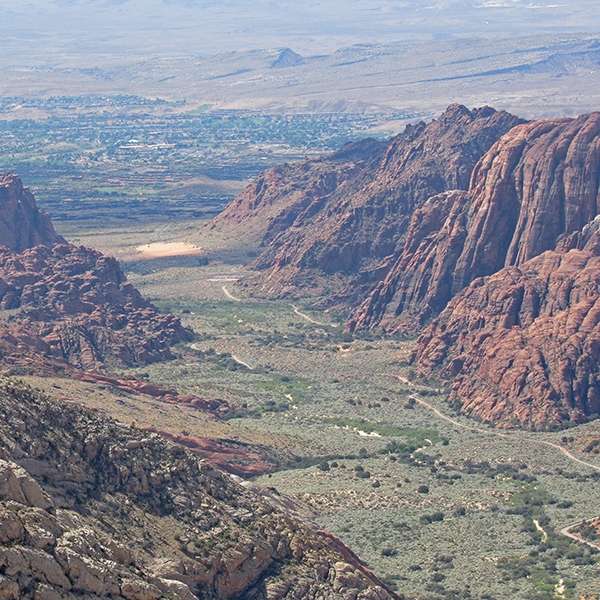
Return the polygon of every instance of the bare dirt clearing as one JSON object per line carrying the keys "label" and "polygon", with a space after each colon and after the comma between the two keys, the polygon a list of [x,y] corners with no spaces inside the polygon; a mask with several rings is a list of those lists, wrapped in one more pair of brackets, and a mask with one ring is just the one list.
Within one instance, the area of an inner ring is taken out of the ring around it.
{"label": "bare dirt clearing", "polygon": [[134,247],[135,249],[147,259],[158,258],[172,256],[197,255],[205,253],[205,249],[186,242],[155,242]]}

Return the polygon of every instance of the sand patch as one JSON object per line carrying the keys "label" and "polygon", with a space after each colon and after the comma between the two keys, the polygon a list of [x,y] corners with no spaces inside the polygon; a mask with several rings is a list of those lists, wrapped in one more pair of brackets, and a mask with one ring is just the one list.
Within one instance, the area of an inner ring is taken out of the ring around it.
{"label": "sand patch", "polygon": [[157,258],[171,256],[194,255],[205,253],[205,250],[201,247],[195,246],[187,242],[155,242],[155,243],[140,245],[134,249],[148,258]]}

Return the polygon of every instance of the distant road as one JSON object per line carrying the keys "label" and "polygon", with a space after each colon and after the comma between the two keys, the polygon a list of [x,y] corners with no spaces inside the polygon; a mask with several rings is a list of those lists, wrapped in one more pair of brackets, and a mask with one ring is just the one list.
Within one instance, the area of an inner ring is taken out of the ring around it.
{"label": "distant road", "polygon": [[[580,522],[565,527],[558,531],[558,533],[579,542],[581,542],[597,550],[600,549],[600,545],[596,544],[585,539],[580,536],[573,534],[570,530],[580,524]],[[595,517],[594,519],[589,519],[586,521],[591,522],[596,521]]]}
{"label": "distant road", "polygon": [[253,370],[253,368],[247,363],[239,358],[235,355],[232,354],[231,357],[233,360],[242,365],[246,367],[250,370]]}
{"label": "distant road", "polygon": [[337,327],[339,325],[337,324],[329,324],[317,321],[313,319],[307,315],[299,311],[297,307],[295,306],[296,305],[290,304],[296,314],[310,322],[317,325]]}
{"label": "distant road", "polygon": [[[463,424],[443,414],[439,410],[417,396],[417,394],[412,394],[410,397],[420,404],[427,407],[440,417],[456,426],[467,429],[483,433],[486,433],[507,439],[511,439],[514,435],[501,433],[493,430],[487,430]],[[600,472],[600,466],[584,461],[576,457],[565,448],[563,446],[548,441],[535,439],[530,437],[524,436],[524,439],[529,442],[537,444],[541,444],[555,448],[563,453],[571,460]]]}

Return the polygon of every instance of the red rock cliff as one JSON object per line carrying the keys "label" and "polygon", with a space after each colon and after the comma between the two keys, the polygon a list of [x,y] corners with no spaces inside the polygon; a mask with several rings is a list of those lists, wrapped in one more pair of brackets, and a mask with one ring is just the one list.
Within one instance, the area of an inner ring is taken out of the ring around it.
{"label": "red rock cliff", "polygon": [[18,254],[6,249],[0,249],[0,310],[15,310],[12,323],[0,329],[0,339],[10,347],[34,348],[39,356],[55,357],[84,370],[89,370],[161,360],[171,357],[170,346],[180,341],[192,339],[192,332],[182,326],[179,320],[171,315],[161,315],[133,286],[126,278],[116,260],[91,249],[66,245],[58,245],[53,248],[38,246]]}
{"label": "red rock cliff", "polygon": [[49,215],[38,208],[34,196],[28,189],[24,187],[19,177],[13,174],[0,174],[0,244],[18,252],[39,245],[47,245],[51,246],[58,243],[65,243],[64,239],[55,232]]}
{"label": "red rock cliff", "polygon": [[403,250],[380,271],[378,279],[371,277],[369,295],[349,320],[349,330],[382,326],[388,330],[416,330],[441,311],[448,301],[476,278],[492,274],[509,265],[520,265],[547,250],[553,249],[561,235],[578,231],[599,213],[600,133],[600,112],[573,119],[544,120],[517,126],[499,140],[475,167],[468,193],[451,193],[430,199],[414,213]]}
{"label": "red rock cliff", "polygon": [[[310,287],[324,283],[324,289],[338,290],[340,279],[348,278],[364,266],[401,251],[414,211],[422,206],[430,196],[447,190],[468,187],[472,171],[476,163],[498,138],[520,122],[517,117],[487,107],[470,111],[463,106],[453,105],[435,121],[407,127],[405,131],[385,144],[363,142],[344,149],[326,160],[305,162],[289,167],[277,167],[265,173],[214,222],[219,229],[233,223],[253,231],[264,232],[263,242],[269,246],[253,264],[262,273],[249,282],[263,293],[281,295],[296,293],[299,286]],[[333,274],[332,280],[322,279]],[[265,225],[256,224],[262,219]]]}
{"label": "red rock cliff", "polygon": [[442,313],[420,337],[411,359],[421,373],[440,375],[452,381],[452,397],[461,401],[465,412],[506,426],[521,425],[537,428],[569,421],[581,422],[600,412],[600,245],[599,222],[595,221],[582,232],[564,238],[555,251],[548,251],[518,266],[505,267],[490,277],[477,279],[451,301]]}

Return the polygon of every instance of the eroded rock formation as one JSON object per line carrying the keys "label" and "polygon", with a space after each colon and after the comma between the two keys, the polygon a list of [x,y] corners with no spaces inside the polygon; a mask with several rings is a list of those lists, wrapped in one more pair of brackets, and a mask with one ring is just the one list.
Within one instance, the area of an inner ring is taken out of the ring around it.
{"label": "eroded rock formation", "polygon": [[476,278],[492,274],[509,265],[520,265],[547,250],[553,249],[561,236],[578,231],[600,212],[599,184],[600,172],[600,112],[575,118],[547,120],[519,125],[501,138],[475,167],[468,192],[454,192],[431,198],[413,213],[408,235],[402,250],[396,258],[387,260],[385,268],[380,268],[377,276],[368,277],[371,288],[370,294],[349,320],[349,329],[360,329],[381,326],[388,330],[409,330],[413,333],[442,310],[450,299]]}
{"label": "eroded rock formation", "polygon": [[0,328],[0,339],[7,344],[25,344],[41,355],[62,360],[77,368],[92,370],[162,360],[171,357],[170,345],[193,337],[191,331],[183,327],[176,317],[160,314],[132,285],[123,274],[116,260],[91,249],[63,244],[52,247],[38,246],[20,253],[0,248],[0,310],[12,312],[12,321]]}
{"label": "eroded rock formation", "polygon": [[63,238],[56,234],[49,215],[38,208],[34,196],[28,189],[24,187],[18,175],[10,174],[0,174],[0,245],[5,246],[17,252],[39,245],[52,245],[66,242]]}
{"label": "eroded rock formation", "polygon": [[225,231],[235,225],[262,237],[263,243],[269,245],[252,266],[262,273],[246,283],[267,294],[286,295],[297,293],[299,287],[335,291],[346,280],[360,269],[388,256],[401,252],[405,235],[410,225],[412,214],[433,195],[447,190],[468,188],[472,170],[477,162],[499,137],[521,122],[517,117],[487,107],[470,111],[463,106],[453,105],[435,121],[412,126],[385,144],[368,141],[357,143],[324,160],[303,162],[297,165],[274,168],[262,174],[215,222],[215,226]]}
{"label": "eroded rock formation", "polygon": [[579,233],[564,237],[555,251],[548,251],[517,266],[509,266],[486,278],[479,278],[453,299],[442,313],[420,337],[411,359],[422,373],[439,375],[452,381],[452,397],[459,400],[467,413],[506,426],[521,425],[538,428],[561,424],[565,421],[583,422],[600,411],[600,248],[599,221],[595,221]]}

